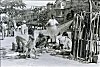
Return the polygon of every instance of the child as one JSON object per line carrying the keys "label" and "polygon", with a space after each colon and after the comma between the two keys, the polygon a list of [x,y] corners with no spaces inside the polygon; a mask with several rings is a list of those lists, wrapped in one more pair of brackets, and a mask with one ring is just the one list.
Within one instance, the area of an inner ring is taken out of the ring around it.
{"label": "child", "polygon": [[32,35],[31,36],[30,34],[29,39],[26,46],[27,49],[26,54],[27,57],[30,58],[30,56],[32,49],[34,39]]}

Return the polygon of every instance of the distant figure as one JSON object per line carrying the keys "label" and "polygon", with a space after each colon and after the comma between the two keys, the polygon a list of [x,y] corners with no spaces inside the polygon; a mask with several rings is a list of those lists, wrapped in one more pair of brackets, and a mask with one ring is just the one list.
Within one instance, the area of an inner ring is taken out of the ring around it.
{"label": "distant figure", "polygon": [[6,32],[7,24],[3,23],[2,24],[2,38],[3,40],[6,34]]}
{"label": "distant figure", "polygon": [[48,32],[51,38],[52,39],[50,40],[55,39],[56,42],[56,34],[58,30],[57,26],[58,26],[59,23],[57,21],[52,14],[51,19],[50,18],[46,25],[47,29]]}
{"label": "distant figure", "polygon": [[25,23],[25,21],[22,26],[21,24],[21,33],[24,34],[26,33],[26,29],[27,27]]}
{"label": "distant figure", "polygon": [[11,26],[10,31],[10,36],[14,36],[14,28],[15,27]]}

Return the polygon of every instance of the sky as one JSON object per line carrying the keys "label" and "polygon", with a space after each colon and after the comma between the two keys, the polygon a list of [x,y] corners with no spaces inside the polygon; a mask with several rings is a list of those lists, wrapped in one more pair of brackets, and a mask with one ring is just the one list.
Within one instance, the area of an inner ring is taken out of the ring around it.
{"label": "sky", "polygon": [[46,5],[48,2],[53,3],[56,1],[54,0],[24,0],[22,1],[26,4],[26,8],[31,8],[31,6],[46,6]]}

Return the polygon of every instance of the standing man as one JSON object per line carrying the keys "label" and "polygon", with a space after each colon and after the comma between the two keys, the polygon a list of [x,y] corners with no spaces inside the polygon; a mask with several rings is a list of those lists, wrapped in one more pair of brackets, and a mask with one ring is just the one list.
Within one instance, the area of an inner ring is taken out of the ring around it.
{"label": "standing man", "polygon": [[[54,17],[54,15],[51,15],[51,20],[50,18],[46,25],[47,26],[47,30],[51,38],[51,42],[57,42],[56,41],[56,35],[58,28],[59,27],[57,27],[59,23],[57,21]],[[53,41],[53,40],[54,40],[55,41]]]}
{"label": "standing man", "polygon": [[7,25],[3,22],[2,23],[2,39],[4,39],[6,33],[6,29]]}
{"label": "standing man", "polygon": [[21,33],[24,34],[26,33],[26,29],[27,27],[25,23],[27,22],[25,21],[23,21],[23,25],[21,25]]}

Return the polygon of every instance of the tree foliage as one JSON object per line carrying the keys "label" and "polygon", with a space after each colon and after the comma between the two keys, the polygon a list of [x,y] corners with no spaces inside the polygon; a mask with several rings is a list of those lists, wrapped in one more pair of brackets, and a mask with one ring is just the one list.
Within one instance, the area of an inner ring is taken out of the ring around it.
{"label": "tree foliage", "polygon": [[24,3],[20,0],[4,0],[0,2],[1,3],[0,6],[4,7],[1,11],[1,13],[5,13],[8,14],[9,18],[12,19],[14,17],[18,16],[20,14],[21,16],[24,12],[23,13],[24,9],[22,9],[26,7],[26,4]]}
{"label": "tree foliage", "polygon": [[[76,13],[79,12],[84,11],[89,12],[89,4],[88,0],[87,1],[77,2],[75,6],[73,4],[72,8]],[[100,7],[96,6],[92,0],[92,10],[93,12],[97,12],[100,11]]]}
{"label": "tree foliage", "polygon": [[42,11],[39,15],[39,22],[43,24],[44,26],[47,22],[48,18],[47,14],[47,10]]}

